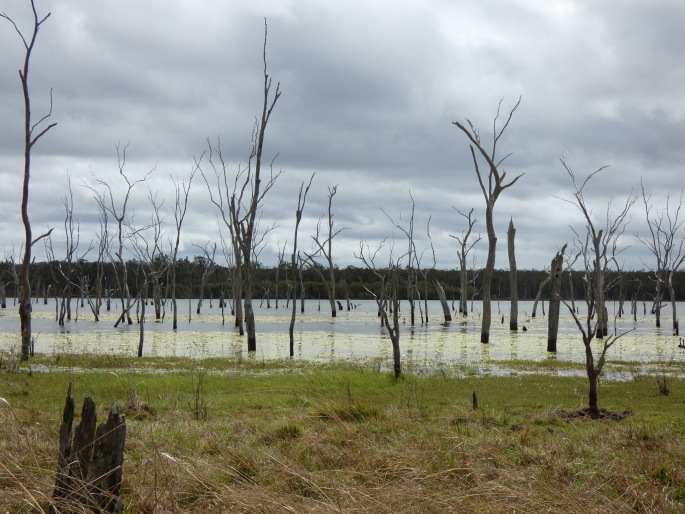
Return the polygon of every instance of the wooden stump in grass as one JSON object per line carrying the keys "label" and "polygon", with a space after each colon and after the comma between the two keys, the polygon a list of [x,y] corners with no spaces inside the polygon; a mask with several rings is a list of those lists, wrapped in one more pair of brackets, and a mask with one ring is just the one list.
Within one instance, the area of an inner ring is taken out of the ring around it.
{"label": "wooden stump in grass", "polygon": [[81,420],[76,428],[72,441],[72,429],[75,404],[71,393],[73,388],[69,385],[60,431],[57,477],[52,501],[49,507],[50,512],[57,513],[81,512],[88,509],[98,512],[122,512],[124,507],[120,492],[122,477],[122,469],[126,430],[125,416],[118,412],[118,408],[115,403],[110,410],[107,422],[97,426],[96,407],[92,398],[86,397],[83,404]]}

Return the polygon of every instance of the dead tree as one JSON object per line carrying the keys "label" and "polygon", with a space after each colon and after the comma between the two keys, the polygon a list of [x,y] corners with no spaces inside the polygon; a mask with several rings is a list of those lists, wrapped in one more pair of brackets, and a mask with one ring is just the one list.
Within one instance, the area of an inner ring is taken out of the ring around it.
{"label": "dead tree", "polygon": [[204,297],[204,293],[209,277],[217,270],[218,266],[215,261],[215,255],[217,246],[215,242],[211,248],[211,255],[209,249],[210,242],[207,242],[204,247],[196,244],[192,245],[199,249],[203,254],[195,258],[200,266],[202,271],[200,283],[200,291],[196,311],[198,315],[201,313],[201,309]]}
{"label": "dead tree", "polygon": [[24,101],[24,166],[21,208],[21,216],[24,229],[24,251],[19,274],[19,285],[21,289],[21,296],[19,310],[21,333],[21,360],[27,360],[32,353],[31,304],[31,284],[29,274],[29,269],[32,258],[32,248],[35,243],[49,235],[52,229],[34,239],[28,211],[31,164],[31,158],[33,147],[56,123],[45,124],[52,114],[52,89],[50,93],[50,110],[34,124],[31,114],[31,99],[29,89],[29,67],[33,50],[40,27],[49,17],[50,13],[40,19],[35,8],[34,0],[30,0],[33,17],[33,25],[30,32],[26,37],[22,31],[13,20],[5,12],[0,12],[0,18],[4,18],[11,24],[22,41],[25,50],[23,67],[18,71],[22,89]]}
{"label": "dead tree", "polygon": [[654,206],[651,202],[651,195],[646,195],[644,184],[641,180],[642,196],[649,233],[648,237],[643,237],[635,233],[635,238],[639,241],[651,252],[655,259],[656,268],[654,272],[655,283],[654,310],[656,318],[656,328],[661,326],[661,314],[662,298],[664,294],[663,285],[667,288],[672,308],[672,321],[674,331],[678,332],[675,291],[673,285],[673,277],[685,261],[685,238],[682,233],[685,220],[680,218],[680,211],[683,204],[683,192],[681,191],[677,205],[673,207],[670,195],[666,196],[665,206],[661,212],[655,212]]}
{"label": "dead tree", "polygon": [[280,271],[284,263],[284,257],[287,241],[286,241],[282,248],[278,247],[277,262],[275,273],[275,285],[274,289],[275,299],[275,309],[278,310],[279,306],[279,289]]}
{"label": "dead tree", "polygon": [[[546,277],[540,282],[536,296],[533,305],[531,318],[535,318],[537,313],[537,307],[540,300],[542,296],[543,291],[545,287],[551,280],[551,275],[548,270]],[[544,307],[543,309],[543,316],[544,314]]]}
{"label": "dead tree", "polygon": [[[587,206],[584,196],[584,188],[590,179],[608,167],[603,166],[592,173],[579,185],[571,168],[563,156],[561,162],[572,181],[574,192],[574,200],[562,199],[578,208],[586,222],[587,236],[593,248],[591,254],[595,260],[592,264],[597,271],[592,277],[597,281],[594,286],[595,296],[593,301],[597,317],[598,327],[595,336],[601,340],[608,332],[607,312],[605,306],[605,294],[612,284],[607,282],[607,271],[612,265],[618,268],[617,257],[619,252],[617,248],[619,236],[622,236],[630,220],[629,213],[631,207],[636,202],[636,197],[629,197],[625,202],[616,215],[612,216],[612,199],[608,202],[606,218],[606,225],[601,229],[596,229],[594,223],[591,222],[592,212]],[[589,252],[585,252],[586,257]]]}
{"label": "dead tree", "polygon": [[[52,237],[45,238],[46,257],[51,269],[54,285],[58,312],[57,319],[59,326],[65,326],[65,319],[69,322],[72,318],[72,299],[75,292],[83,301],[86,297],[96,322],[99,318],[97,308],[91,297],[89,284],[86,276],[82,273],[77,277],[77,273],[80,263],[84,262],[87,255],[92,249],[92,245],[79,255],[78,250],[80,242],[80,224],[74,221],[73,210],[74,212],[73,194],[70,175],[67,175],[68,194],[63,197],[62,201],[65,211],[64,227],[65,241],[65,258],[60,261],[55,258],[52,246]],[[58,301],[57,292],[62,293]],[[78,302],[76,305],[78,313]]]}
{"label": "dead tree", "polygon": [[271,87],[271,79],[267,72],[266,50],[267,38],[267,25],[265,19],[265,30],[263,52],[263,100],[261,118],[255,122],[252,138],[251,151],[246,165],[239,169],[230,192],[227,164],[222,156],[220,145],[214,148],[209,144],[209,162],[214,170],[217,190],[213,191],[206,176],[200,168],[210,193],[210,199],[219,210],[223,221],[229,228],[235,250],[236,265],[239,272],[237,277],[242,283],[242,288],[245,320],[247,331],[247,344],[248,352],[257,351],[254,313],[252,305],[256,250],[262,241],[257,233],[257,213],[265,196],[274,184],[281,172],[274,174],[272,159],[270,177],[262,185],[262,157],[267,125],[280,94],[280,83],[277,83],[275,91],[272,96]]}
{"label": "dead tree", "polygon": [[[316,230],[316,236],[311,236],[316,250],[310,253],[304,252],[305,256],[324,284],[325,285],[331,309],[332,317],[337,317],[336,298],[336,292],[335,269],[332,256],[332,241],[338,234],[347,229],[344,227],[334,231],[334,222],[332,208],[332,204],[333,198],[337,192],[337,185],[328,188],[328,204],[327,227],[327,234],[322,234],[321,226],[323,218],[323,214],[319,219]],[[315,259],[322,256],[325,260],[328,268],[328,277],[324,277],[324,270],[321,264]]]}
{"label": "dead tree", "polygon": [[151,207],[150,223],[145,226],[135,227],[128,224],[128,230],[131,235],[132,249],[139,264],[139,274],[140,279],[137,285],[138,297],[137,301],[140,308],[138,357],[142,357],[144,342],[144,331],[146,311],[146,292],[150,284],[158,283],[165,270],[166,262],[163,258],[162,251],[163,221],[159,213],[164,201],[158,201],[156,196],[151,191],[148,197]]}
{"label": "dead tree", "polygon": [[565,244],[560,251],[556,254],[551,263],[550,273],[551,281],[551,288],[549,308],[548,327],[548,333],[547,352],[556,352],[557,339],[559,323],[561,294],[561,283],[564,261],[564,253],[567,245]]}
{"label": "dead tree", "polygon": [[444,320],[446,323],[452,321],[451,311],[450,311],[446,296],[443,287],[437,278],[434,282],[436,290],[443,312]]}
{"label": "dead tree", "polygon": [[569,291],[570,302],[571,306],[574,311],[576,310],[575,301],[575,292],[573,282],[573,267],[577,261],[580,256],[580,252],[575,252],[577,253],[565,255],[564,260],[565,269],[568,273]]}
{"label": "dead tree", "polygon": [[[605,226],[600,229],[596,227],[592,215],[592,209],[588,206],[584,196],[584,189],[589,180],[607,167],[602,167],[592,173],[579,185],[574,173],[563,157],[561,162],[573,184],[573,200],[561,199],[577,207],[582,215],[585,227],[586,238],[578,237],[578,231],[574,229],[583,263],[584,298],[586,305],[586,314],[583,319],[565,302],[582,336],[586,359],[586,372],[589,382],[589,413],[594,416],[598,414],[598,400],[597,396],[598,378],[605,364],[607,351],[625,332],[618,334],[616,328],[614,335],[609,335],[602,325],[606,318],[606,310],[604,306],[605,286],[605,276],[611,266],[618,268],[617,259],[622,250],[618,250],[618,243],[629,221],[629,211],[636,199],[630,196],[616,214],[612,215],[610,201],[608,206]],[[595,359],[592,343],[595,338],[604,340],[599,357]]]}
{"label": "dead tree", "polygon": [[449,235],[458,241],[460,246],[459,251],[460,277],[460,293],[459,312],[464,316],[468,316],[468,287],[469,283],[475,283],[475,277],[469,282],[468,277],[468,255],[474,247],[482,238],[480,234],[473,241],[469,241],[471,235],[474,227],[477,221],[472,215],[474,210],[472,208],[467,215],[455,208],[456,211],[467,220],[467,228],[461,234],[461,236]]}
{"label": "dead tree", "polygon": [[507,234],[508,236],[508,252],[510,271],[510,330],[514,331],[518,331],[518,297],[517,274],[515,251],[515,236],[516,230],[513,224],[513,218],[510,218],[510,222]]}
{"label": "dead tree", "polygon": [[[422,267],[421,263],[424,253],[422,253],[419,257],[418,252],[414,251],[417,272],[421,275],[424,285],[424,298],[425,321],[427,324],[429,320],[428,311],[428,295],[429,275],[430,271],[435,269],[436,263],[436,256],[434,247],[430,233],[430,223],[432,216],[429,216],[427,223],[427,234],[432,260],[432,265],[429,267]],[[443,313],[446,305],[446,297],[443,305],[442,303]],[[449,319],[445,318],[445,321],[451,321],[451,313]],[[447,311],[449,314],[449,307]],[[444,296],[444,290],[443,292],[443,298]]]}
{"label": "dead tree", "polygon": [[[476,173],[486,204],[486,225],[488,237],[488,253],[483,281],[483,313],[481,333],[481,343],[487,344],[489,341],[491,321],[491,284],[494,271],[497,239],[494,228],[493,216],[495,203],[502,192],[516,183],[524,174],[518,175],[510,181],[506,182],[506,171],[501,169],[504,162],[511,154],[506,155],[498,161],[496,156],[497,144],[508,126],[514,113],[520,104],[521,97],[510,111],[505,122],[498,128],[498,122],[502,100],[500,102],[493,123],[493,138],[491,151],[487,151],[482,143],[478,129],[467,118],[468,128],[458,122],[453,122],[467,137],[470,142],[470,149]],[[487,186],[477,158],[476,149],[487,165]]]}
{"label": "dead tree", "polygon": [[127,186],[120,189],[124,191],[121,205],[117,206],[111,184],[93,175],[94,182],[102,189],[98,191],[94,186],[84,183],[84,186],[94,193],[94,197],[101,211],[105,212],[116,221],[116,232],[115,237],[117,245],[113,256],[110,251],[109,258],[115,270],[115,277],[121,302],[121,312],[114,326],[117,327],[125,319],[129,325],[133,324],[130,316],[131,302],[131,296],[128,285],[128,272],[124,253],[126,245],[132,235],[126,231],[129,220],[128,205],[135,186],[148,180],[155,168],[147,172],[141,179],[131,180],[125,171],[128,144],[121,149],[121,145],[116,144],[118,174]]}
{"label": "dead tree", "polygon": [[173,312],[172,330],[177,330],[178,323],[177,308],[177,260],[183,222],[186,214],[191,185],[199,164],[204,156],[200,156],[192,170],[188,178],[188,184],[178,178],[171,177],[175,188],[175,200],[173,212],[175,224],[175,240],[170,252],[171,258],[170,267],[171,297]]}
{"label": "dead tree", "polygon": [[402,375],[400,344],[399,317],[400,306],[399,285],[403,257],[395,259],[390,249],[389,263],[384,272],[379,270],[375,262],[377,256],[384,245],[384,240],[375,251],[371,251],[368,245],[360,240],[359,254],[355,253],[355,257],[364,263],[368,270],[372,270],[380,282],[381,286],[379,295],[364,286],[365,290],[375,299],[381,318],[382,324],[387,331],[391,341],[393,352],[394,375],[396,379]]}
{"label": "dead tree", "polygon": [[[305,189],[304,182],[301,185],[298,196],[298,203],[295,215],[295,223],[293,245],[293,250],[291,258],[292,278],[292,282],[290,290],[292,296],[291,317],[289,327],[289,354],[291,358],[294,357],[294,328],[296,317],[297,280],[297,260],[298,254],[297,249],[298,233],[299,225],[301,221],[302,215],[306,202],[306,198],[314,177],[313,173],[308,184]],[[284,244],[283,250],[286,249]]]}
{"label": "dead tree", "polygon": [[[415,326],[415,307],[416,293],[418,292],[417,281],[417,277],[415,265],[416,261],[416,253],[413,230],[414,226],[415,203],[410,190],[409,194],[411,201],[411,211],[406,228],[401,224],[402,218],[401,212],[398,221],[395,220],[382,209],[382,211],[393,225],[404,234],[407,240],[407,254],[406,287],[408,300],[410,308],[410,322],[411,326]],[[380,314],[382,318],[382,311],[379,310]],[[386,297],[390,300],[390,296]]]}
{"label": "dead tree", "polygon": [[300,287],[300,312],[303,313],[305,312],[305,304],[306,294],[304,282],[303,277],[303,271],[306,264],[306,259],[302,258],[298,251],[298,266],[297,270]]}

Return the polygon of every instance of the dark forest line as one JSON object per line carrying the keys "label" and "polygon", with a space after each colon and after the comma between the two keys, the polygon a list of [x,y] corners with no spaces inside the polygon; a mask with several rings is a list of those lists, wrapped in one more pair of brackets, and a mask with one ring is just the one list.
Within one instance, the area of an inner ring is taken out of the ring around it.
{"label": "dark forest line", "polygon": [[[67,281],[65,276],[71,276],[72,296],[78,296],[84,284],[95,284],[97,274],[96,263],[84,262],[72,263],[54,261],[50,262],[34,262],[31,266],[32,296],[62,296]],[[617,300],[623,298],[627,300],[652,301],[654,297],[655,283],[654,273],[646,271],[626,271],[610,274],[607,281],[610,285],[607,295],[608,300]],[[375,291],[380,290],[380,283],[374,271],[361,267],[350,266],[336,269],[336,289],[339,299],[372,299],[366,288]],[[278,273],[278,292],[275,284],[277,268],[256,265],[254,284],[255,298],[284,299],[292,283],[292,274],[289,265],[282,265]],[[202,277],[206,269],[206,262],[201,256],[191,260],[184,258],[177,261],[177,298],[199,298]],[[417,289],[421,298],[437,300],[434,281],[439,279],[448,299],[458,298],[459,284],[459,269],[434,269],[427,272],[428,284],[423,280],[419,280]],[[229,268],[217,265],[205,282],[203,298],[231,297],[231,281],[232,274]],[[541,270],[517,270],[519,300],[534,300],[541,284],[548,276],[548,272]],[[312,268],[305,268],[302,276],[306,299],[327,299],[326,286]],[[581,271],[571,271],[572,282],[567,271],[562,279],[561,298],[571,299],[571,290],[577,299],[583,296],[583,280]],[[492,298],[506,300],[510,298],[509,269],[494,271]],[[11,263],[0,263],[0,281],[8,298],[17,295],[16,278]],[[133,260],[127,262],[128,272],[128,285],[132,296],[139,296],[139,284],[145,283],[140,262]],[[104,289],[109,290],[112,297],[118,297],[114,267],[110,262],[104,265]],[[673,284],[677,301],[685,301],[685,272],[678,272],[674,274]],[[468,298],[480,299],[483,275],[476,270],[475,289],[473,284],[469,285]],[[164,292],[169,281],[166,273],[162,273],[159,280]],[[549,297],[549,283],[542,288],[542,298]],[[298,297],[300,296],[298,276]]]}

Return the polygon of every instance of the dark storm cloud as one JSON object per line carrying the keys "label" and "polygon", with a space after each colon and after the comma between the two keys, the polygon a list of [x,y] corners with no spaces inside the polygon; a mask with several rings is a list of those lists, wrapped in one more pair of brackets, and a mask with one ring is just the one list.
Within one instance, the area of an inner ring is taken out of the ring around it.
{"label": "dark storm cloud", "polygon": [[[415,226],[420,248],[427,248],[426,225],[430,216],[431,232],[440,267],[456,267],[456,241],[448,236],[462,231],[464,222],[454,209],[473,210],[484,234],[483,202],[465,137],[451,122],[471,119],[487,145],[491,144],[494,117],[501,99],[501,121],[522,95],[522,102],[498,147],[509,177],[526,174],[514,187],[504,192],[495,209],[497,232],[503,242],[510,216],[517,227],[518,267],[542,268],[573,234],[568,225],[583,224],[573,206],[556,197],[571,198],[571,183],[559,161],[563,154],[580,178],[607,164],[586,195],[599,217],[612,196],[616,205],[639,190],[641,176],[657,201],[665,201],[665,192],[682,189],[683,92],[685,41],[680,36],[685,7],[679,2],[500,1],[360,2],[269,1],[243,2],[110,1],[84,3],[67,0],[49,5],[38,1],[39,12],[51,7],[53,13],[40,32],[31,72],[34,117],[46,112],[53,89],[53,119],[60,124],[35,147],[31,213],[38,229],[62,224],[66,171],[71,174],[84,240],[94,229],[98,208],[80,182],[92,182],[91,173],[116,185],[118,172],[115,145],[128,145],[126,171],[136,178],[155,168],[152,178],[135,192],[132,202],[138,220],[148,215],[148,187],[165,199],[167,234],[173,232],[171,175],[187,178],[195,158],[218,139],[232,171],[250,152],[252,126],[261,109],[264,16],[268,19],[267,60],[274,90],[278,81],[282,92],[268,129],[265,156],[282,174],[263,205],[262,226],[274,226],[261,257],[266,264],[274,262],[277,245],[291,240],[297,190],[316,171],[300,233],[305,247],[327,205],[327,187],[339,184],[334,206],[337,227],[346,227],[334,252],[341,265],[353,263],[360,238],[376,244],[394,231],[385,214],[405,220],[411,210],[410,190],[416,204]],[[0,242],[6,247],[21,240],[18,201],[22,151],[21,96],[17,74],[23,48],[9,24],[0,24],[0,113],[4,122],[0,125],[0,201],[6,215],[0,222]],[[182,248],[192,255],[193,245],[218,239],[217,210],[211,205],[203,179],[195,177]],[[27,28],[27,3],[3,1],[0,8]],[[644,251],[630,238],[630,263],[639,268]],[[628,233],[644,228],[642,211],[636,206]],[[506,246],[500,243],[496,266],[506,266]],[[485,245],[478,251],[484,261]]]}

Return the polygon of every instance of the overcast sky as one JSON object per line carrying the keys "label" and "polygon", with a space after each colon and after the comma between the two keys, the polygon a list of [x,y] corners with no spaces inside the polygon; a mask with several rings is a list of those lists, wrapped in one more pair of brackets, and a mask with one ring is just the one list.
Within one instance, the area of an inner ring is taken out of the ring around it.
{"label": "overcast sky", "polygon": [[[219,139],[231,171],[250,155],[252,126],[262,107],[264,18],[268,21],[267,57],[269,74],[282,93],[268,125],[264,158],[283,172],[263,203],[262,227],[276,223],[259,260],[272,267],[277,247],[287,242],[290,254],[299,185],[316,172],[300,229],[299,248],[309,251],[317,220],[326,210],[328,187],[339,185],[333,204],[336,228],[347,228],[334,240],[334,260],[341,266],[361,264],[354,256],[362,239],[373,246],[394,231],[386,214],[406,224],[414,195],[417,250],[427,249],[426,226],[428,219],[439,268],[458,267],[456,236],[466,227],[456,210],[474,211],[483,240],[476,248],[477,265],[484,265],[486,253],[484,205],[466,139],[452,122],[471,120],[488,146],[499,101],[505,116],[521,96],[521,103],[497,148],[509,177],[525,174],[495,205],[495,223],[499,240],[496,267],[507,268],[506,231],[510,217],[515,221],[518,269],[546,268],[555,252],[574,237],[570,225],[584,230],[579,212],[559,198],[572,198],[572,185],[559,160],[563,153],[580,180],[599,167],[610,165],[587,186],[586,199],[601,226],[611,198],[617,208],[640,191],[641,176],[657,210],[663,209],[668,192],[677,200],[684,181],[685,40],[682,36],[684,1],[432,0],[417,2],[386,0],[331,2],[309,0],[195,1],[166,0],[36,1],[39,14],[52,13],[39,32],[29,76],[35,122],[47,111],[53,89],[52,121],[58,124],[34,148],[29,212],[36,236],[52,227],[56,257],[63,258],[65,177],[72,176],[74,216],[80,223],[82,254],[98,228],[98,207],[84,183],[94,184],[95,177],[109,182],[120,205],[123,182],[118,174],[116,145],[127,146],[125,173],[134,181],[154,169],[149,180],[136,186],[131,201],[137,224],[149,219],[148,191],[159,193],[168,238],[174,235],[172,176],[187,181],[195,159]],[[0,18],[0,244],[5,252],[19,249],[22,239],[20,204],[23,163],[23,103],[18,71],[23,62],[23,46],[12,25]],[[219,240],[218,211],[210,202],[206,183],[196,175],[182,237],[183,255],[198,254],[197,245]],[[644,208],[639,198],[624,238],[621,262],[630,269],[650,266],[653,260],[632,234],[645,231]],[[31,26],[29,1],[0,0],[0,8],[28,34]],[[46,257],[42,244],[33,249],[38,261]],[[398,252],[406,245],[395,229]]]}

